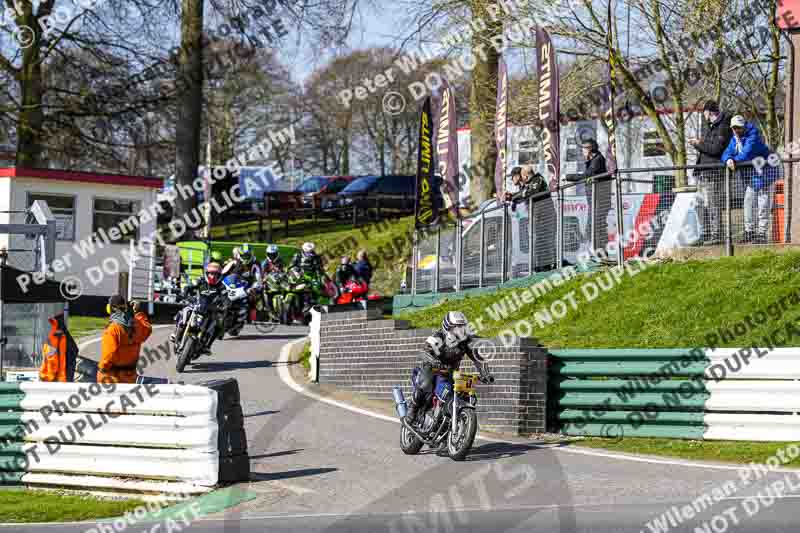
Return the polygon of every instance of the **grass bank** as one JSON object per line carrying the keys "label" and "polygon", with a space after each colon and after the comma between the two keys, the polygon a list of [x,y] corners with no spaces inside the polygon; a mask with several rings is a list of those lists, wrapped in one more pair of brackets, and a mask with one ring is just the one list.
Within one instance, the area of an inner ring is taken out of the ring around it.
{"label": "grass bank", "polygon": [[114,517],[119,516],[144,504],[141,500],[111,500],[41,491],[9,489],[0,491],[0,522],[30,523],[35,522],[57,522],[78,521]]}
{"label": "grass bank", "polygon": [[76,339],[87,335],[96,332],[103,330],[108,323],[108,317],[78,316],[70,315],[68,319],[68,327],[71,335]]}
{"label": "grass bank", "polygon": [[[413,327],[437,327],[446,311],[462,310],[473,323],[482,320],[481,337],[496,336],[522,319],[532,323],[531,335],[550,348],[688,348],[707,345],[706,337],[721,328],[730,329],[754,312],[763,310],[800,287],[800,253],[764,254],[704,261],[653,263],[633,275],[624,274],[616,283],[607,271],[582,275],[562,283],[526,304],[520,298],[518,308],[508,304],[516,291],[522,293],[526,289],[509,289],[461,300],[446,301],[436,306],[404,315]],[[721,346],[736,347],[763,343],[762,337],[776,328],[776,320],[771,319],[728,342],[720,342]],[[789,306],[780,321],[800,317],[800,304]],[[559,301],[565,303],[567,311],[560,319],[552,312],[561,308]],[[549,313],[554,316],[552,324],[541,318]],[[588,285],[599,287],[601,283],[610,289],[596,291]],[[800,339],[788,339],[789,344],[800,345]]]}
{"label": "grass bank", "polygon": [[370,289],[383,295],[391,295],[397,292],[404,275],[406,265],[411,254],[411,234],[413,230],[413,216],[409,216],[365,224],[354,229],[350,223],[335,226],[311,227],[305,226],[303,232],[288,237],[276,239],[276,243],[299,247],[308,240],[316,244],[318,253],[327,258],[327,270],[332,275],[339,263],[339,258],[343,255],[350,255],[354,260],[356,252],[360,249],[366,249],[374,268],[374,274]]}

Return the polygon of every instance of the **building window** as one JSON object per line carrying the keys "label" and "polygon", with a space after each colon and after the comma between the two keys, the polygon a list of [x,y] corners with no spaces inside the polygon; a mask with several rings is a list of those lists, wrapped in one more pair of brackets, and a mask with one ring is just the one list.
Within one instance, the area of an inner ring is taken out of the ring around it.
{"label": "building window", "polygon": [[643,140],[643,157],[659,157],[667,155],[664,143],[657,131],[648,131],[644,133]]}
{"label": "building window", "polygon": [[76,196],[67,196],[36,193],[28,193],[27,202],[27,207],[30,208],[34,201],[40,200],[46,202],[56,221],[56,239],[62,241],[75,241],[75,220],[76,212],[75,208],[76,200]]}
{"label": "building window", "polygon": [[118,200],[95,198],[93,214],[93,232],[97,233],[102,228],[111,241],[122,242],[132,239],[139,240],[139,220],[137,214],[140,209],[140,202],[131,200]]}
{"label": "building window", "polygon": [[568,162],[575,162],[579,161],[580,148],[577,140],[573,137],[567,137],[566,160]]}
{"label": "building window", "polygon": [[519,145],[518,165],[534,164],[538,161],[535,160],[536,150],[535,145],[533,141],[521,141]]}

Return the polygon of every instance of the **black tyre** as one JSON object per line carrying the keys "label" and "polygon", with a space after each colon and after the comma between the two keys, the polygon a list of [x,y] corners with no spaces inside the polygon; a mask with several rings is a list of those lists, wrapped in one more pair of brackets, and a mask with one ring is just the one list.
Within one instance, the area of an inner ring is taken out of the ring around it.
{"label": "black tyre", "polygon": [[176,365],[176,369],[178,373],[182,373],[187,365],[191,359],[194,352],[197,340],[192,334],[186,340],[177,360]]}
{"label": "black tyre", "polygon": [[458,422],[459,430],[457,435],[450,434],[447,439],[448,447],[448,454],[454,461],[463,461],[466,457],[470,450],[474,441],[477,430],[477,416],[475,410],[470,408],[462,408],[458,414],[459,419]]}
{"label": "black tyre", "polygon": [[418,439],[415,435],[404,426],[401,426],[400,445],[402,451],[408,455],[416,455],[421,449],[423,445],[422,441]]}

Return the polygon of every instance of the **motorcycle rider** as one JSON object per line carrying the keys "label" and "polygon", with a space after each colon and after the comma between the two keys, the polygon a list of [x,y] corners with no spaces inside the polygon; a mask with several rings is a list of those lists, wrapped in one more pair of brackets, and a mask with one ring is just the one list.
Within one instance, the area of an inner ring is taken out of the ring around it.
{"label": "motorcycle rider", "polygon": [[274,271],[284,271],[284,266],[283,261],[280,256],[278,246],[274,244],[269,244],[266,250],[266,256],[261,266],[262,275],[266,276],[268,274]]}
{"label": "motorcycle rider", "polygon": [[225,265],[222,270],[222,277],[235,273],[237,274],[248,283],[249,301],[249,310],[248,321],[252,322],[255,321],[256,308],[255,308],[256,296],[261,289],[262,277],[261,268],[256,260],[249,243],[245,243],[240,247],[234,248],[233,252],[233,256]]}
{"label": "motorcycle rider", "polygon": [[[225,286],[221,283],[222,275],[222,270],[218,262],[211,262],[206,265],[204,275],[198,278],[192,283],[184,287],[182,293],[182,298],[185,299],[194,294],[204,292],[210,292],[214,296],[219,296],[223,294],[225,290]],[[183,310],[176,315],[176,329],[174,333],[170,335],[170,339],[174,344],[182,332],[184,326],[183,319],[186,316]],[[201,353],[206,355],[211,353],[211,346],[220,332],[216,331],[201,350]],[[213,311],[218,314],[218,308]],[[215,299],[217,303],[220,301]]]}
{"label": "motorcycle rider", "polygon": [[433,368],[452,370],[458,370],[464,356],[469,357],[480,375],[481,382],[486,383],[490,381],[491,375],[486,368],[483,360],[474,345],[475,336],[470,333],[467,317],[461,312],[452,310],[445,315],[440,330],[426,339],[421,358],[421,363],[412,371],[412,380],[414,384],[414,389],[407,414],[407,420],[412,423],[416,420],[417,416],[425,411],[430,401],[435,386]]}
{"label": "motorcycle rider", "polygon": [[302,251],[295,254],[292,260],[291,267],[296,267],[301,269],[304,273],[308,274],[317,275],[321,277],[325,276],[322,259],[315,251],[315,245],[311,242],[307,242],[302,245]]}

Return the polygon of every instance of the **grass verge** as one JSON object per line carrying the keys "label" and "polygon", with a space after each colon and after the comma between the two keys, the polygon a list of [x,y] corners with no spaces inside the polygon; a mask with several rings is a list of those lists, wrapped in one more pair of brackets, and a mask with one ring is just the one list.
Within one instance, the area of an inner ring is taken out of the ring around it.
{"label": "grass verge", "polygon": [[[777,451],[795,443],[777,442],[704,441],[655,438],[626,438],[616,441],[612,439],[596,438],[592,437],[577,441],[573,444],[580,446],[630,453],[644,454],[693,460],[706,461],[717,461],[744,464],[752,462],[763,464],[769,458],[775,455]],[[786,463],[782,466],[800,468],[800,456]]]}
{"label": "grass verge", "polygon": [[103,330],[108,323],[108,317],[101,317],[79,316],[69,315],[68,324],[69,331],[73,338],[77,339],[88,334],[99,330]]}
{"label": "grass verge", "polygon": [[[625,274],[617,284],[607,271],[580,276],[564,282],[526,304],[520,298],[518,306],[506,306],[506,313],[502,310],[503,299],[526,289],[508,289],[465,299],[449,301],[400,317],[409,320],[412,327],[438,327],[444,313],[453,310],[463,311],[472,322],[482,319],[481,337],[493,337],[515,325],[520,320],[527,320],[532,326],[529,334],[520,328],[521,336],[533,336],[549,348],[688,348],[708,345],[707,337],[722,329],[730,330],[749,315],[762,310],[800,288],[800,253],[775,254],[767,252],[753,256],[722,258],[718,260],[656,263],[631,276]],[[764,343],[763,337],[777,327],[778,323],[800,317],[800,305],[792,304],[777,320],[773,317],[742,335],[720,344],[730,348]],[[544,317],[561,306],[558,301],[565,302],[567,312],[549,323]],[[586,289],[590,284],[608,283],[609,278],[613,287],[594,296],[594,289]],[[789,344],[796,345],[799,339],[788,339]],[[569,301],[570,295],[575,301],[574,307]]]}
{"label": "grass verge", "polygon": [[78,521],[119,516],[144,504],[141,500],[110,500],[40,491],[10,489],[0,491],[0,522],[30,523],[35,522],[57,522]]}
{"label": "grass verge", "polygon": [[305,346],[304,350],[301,355],[299,361],[303,367],[306,371],[306,372],[310,371],[311,344],[309,341]]}

